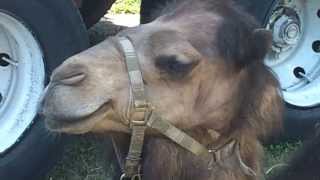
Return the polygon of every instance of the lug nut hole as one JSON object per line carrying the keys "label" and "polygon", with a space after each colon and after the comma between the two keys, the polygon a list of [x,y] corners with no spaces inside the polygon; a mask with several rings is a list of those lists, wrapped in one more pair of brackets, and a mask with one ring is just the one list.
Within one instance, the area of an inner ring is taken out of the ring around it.
{"label": "lug nut hole", "polygon": [[296,78],[301,79],[304,77],[302,76],[306,74],[305,70],[301,67],[296,67],[293,72]]}
{"label": "lug nut hole", "polygon": [[0,94],[0,105],[3,99],[3,97],[1,93]]}
{"label": "lug nut hole", "polygon": [[10,59],[10,56],[8,54],[4,53],[0,53],[0,66],[4,66],[4,67],[9,65],[9,63],[3,59],[5,58]]}
{"label": "lug nut hole", "polygon": [[319,53],[320,53],[320,40],[316,40],[318,41],[314,41],[312,45],[312,47],[314,51],[314,52]]}
{"label": "lug nut hole", "polygon": [[320,19],[320,8],[317,12],[317,15]]}

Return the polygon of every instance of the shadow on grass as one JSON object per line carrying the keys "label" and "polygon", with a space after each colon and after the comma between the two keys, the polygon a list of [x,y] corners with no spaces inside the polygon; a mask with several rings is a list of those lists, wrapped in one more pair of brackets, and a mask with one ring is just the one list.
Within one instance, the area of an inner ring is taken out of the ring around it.
{"label": "shadow on grass", "polygon": [[90,136],[70,137],[70,143],[66,146],[65,151],[61,160],[51,171],[47,176],[45,180],[111,180],[114,175],[115,171],[115,159],[109,155],[114,153],[112,153],[112,144],[108,138],[99,138],[88,135]]}

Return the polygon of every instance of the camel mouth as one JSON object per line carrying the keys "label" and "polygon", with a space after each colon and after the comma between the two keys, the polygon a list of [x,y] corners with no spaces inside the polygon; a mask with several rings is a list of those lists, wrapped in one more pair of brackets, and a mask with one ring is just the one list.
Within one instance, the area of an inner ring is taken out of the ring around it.
{"label": "camel mouth", "polygon": [[75,119],[69,120],[71,119],[63,119],[57,120],[46,118],[45,119],[46,128],[50,131],[55,132],[67,133],[74,134],[81,134],[89,132],[92,127],[98,122],[104,118],[104,114],[106,114],[111,108],[111,104],[108,102],[101,105],[101,106],[91,113],[81,117]]}

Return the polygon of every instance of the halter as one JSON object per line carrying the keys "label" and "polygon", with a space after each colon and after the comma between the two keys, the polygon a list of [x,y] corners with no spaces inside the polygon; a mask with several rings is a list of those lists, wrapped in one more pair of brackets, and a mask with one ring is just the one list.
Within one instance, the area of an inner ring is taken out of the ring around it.
{"label": "halter", "polygon": [[130,117],[129,123],[131,130],[131,140],[129,150],[123,168],[123,174],[120,179],[121,180],[127,179],[134,180],[142,180],[141,169],[141,165],[140,163],[146,128],[151,128],[157,131],[185,149],[197,156],[201,156],[209,160],[208,169],[212,168],[214,162],[217,162],[220,158],[222,154],[230,151],[236,147],[236,154],[241,167],[245,174],[252,176],[256,176],[256,173],[242,161],[240,154],[240,144],[234,140],[230,140],[226,142],[221,146],[215,149],[209,150],[204,146],[193,138],[171,124],[157,113],[151,103],[147,100],[141,71],[138,58],[132,43],[128,37],[119,37],[118,39],[124,53],[126,65],[128,73],[133,102],[133,116]]}

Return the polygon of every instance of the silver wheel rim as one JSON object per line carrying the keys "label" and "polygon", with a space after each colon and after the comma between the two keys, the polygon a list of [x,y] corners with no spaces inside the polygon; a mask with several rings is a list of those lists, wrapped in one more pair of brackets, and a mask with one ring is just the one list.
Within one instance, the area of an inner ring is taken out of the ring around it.
{"label": "silver wheel rim", "polygon": [[297,107],[308,108],[320,105],[320,29],[320,4],[318,0],[311,0],[307,1],[303,0],[286,0],[279,3],[270,20],[267,26],[273,33],[274,38],[273,43],[273,50],[268,55],[265,62],[272,70],[279,80],[281,87],[284,100],[288,103]]}
{"label": "silver wheel rim", "polygon": [[5,152],[16,143],[32,122],[37,113],[37,108],[41,93],[44,87],[44,80],[45,76],[43,56],[41,49],[36,39],[28,28],[20,21],[7,13],[0,11],[0,91],[0,154]]}

